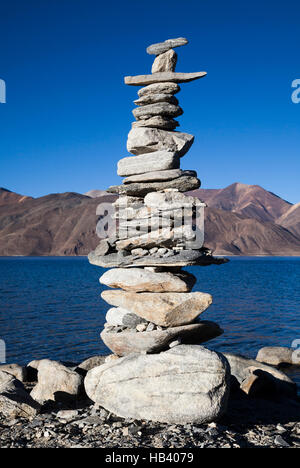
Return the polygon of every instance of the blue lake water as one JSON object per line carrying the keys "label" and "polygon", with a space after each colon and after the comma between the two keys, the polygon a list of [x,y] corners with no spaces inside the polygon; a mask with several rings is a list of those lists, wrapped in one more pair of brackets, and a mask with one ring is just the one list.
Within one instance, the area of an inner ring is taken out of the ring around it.
{"label": "blue lake water", "polygon": [[[78,257],[42,257],[36,258],[0,257],[0,339],[5,340],[7,351],[7,362],[25,364],[34,359],[46,358],[68,361],[79,362],[93,355],[110,353],[98,336],[103,327],[105,315],[108,305],[101,300],[100,293],[103,289],[98,280],[104,270],[89,264],[86,258]],[[214,299],[213,305],[203,314],[201,318],[218,322],[225,332],[223,336],[208,343],[208,347],[221,351],[241,353],[253,358],[262,346],[291,346],[294,341],[300,338],[300,258],[262,257],[258,258],[242,257],[235,257],[227,264],[218,266],[186,268],[198,278],[194,290],[211,293]],[[300,385],[300,369],[292,371],[294,377]]]}

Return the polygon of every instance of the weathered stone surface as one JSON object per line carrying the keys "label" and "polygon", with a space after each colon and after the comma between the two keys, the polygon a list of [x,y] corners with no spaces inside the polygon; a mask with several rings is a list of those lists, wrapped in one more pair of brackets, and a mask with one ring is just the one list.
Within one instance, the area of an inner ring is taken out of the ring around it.
{"label": "weathered stone surface", "polygon": [[38,383],[31,392],[31,397],[42,404],[48,400],[55,401],[68,401],[72,399],[76,399],[80,394],[82,387],[82,377],[75,372],[69,369],[60,363],[46,359],[41,361],[38,367]]}
{"label": "weathered stone surface", "polygon": [[148,54],[153,55],[158,55],[162,54],[175,47],[179,47],[188,44],[188,40],[185,38],[179,37],[181,38],[169,39],[163,42],[150,45],[146,50]]}
{"label": "weathered stone surface", "polygon": [[0,372],[5,372],[13,376],[18,380],[22,382],[26,382],[27,380],[27,368],[21,366],[17,364],[7,364],[3,365],[0,365]]}
{"label": "weathered stone surface", "polygon": [[145,320],[128,310],[120,307],[116,307],[118,308],[113,308],[109,309],[106,315],[106,320],[108,324],[115,327],[120,326],[124,326],[130,328],[136,328],[137,325],[145,322]]}
{"label": "weathered stone surface", "polygon": [[121,267],[125,268],[136,267],[181,267],[195,265],[207,266],[214,264],[220,265],[229,261],[225,258],[221,257],[214,257],[204,249],[196,250],[190,250],[183,250],[179,252],[174,252],[174,256],[167,258],[165,257],[161,258],[153,256],[141,257],[135,257],[128,252],[122,252],[114,253],[103,256],[99,256],[95,254],[95,251],[90,252],[88,256],[89,262],[94,265],[104,268],[108,268]]}
{"label": "weathered stone surface", "polygon": [[229,391],[229,370],[227,362],[221,355],[200,346],[181,345],[160,354],[140,355],[132,354],[102,366],[89,372],[85,380],[85,386],[87,394],[92,400],[120,417],[151,420],[175,424],[191,423],[196,424],[206,423],[217,419],[226,411]]}
{"label": "weathered stone surface", "polygon": [[[130,176],[123,180],[123,184],[133,183],[138,182],[157,182],[171,180],[175,179],[179,177],[184,176],[197,177],[196,171],[186,170],[184,171],[180,169],[169,169],[171,170],[154,171],[146,173]],[[154,153],[149,153],[152,154]]]}
{"label": "weathered stone surface", "polygon": [[106,357],[107,356],[94,356],[87,359],[80,364],[79,363],[78,369],[82,370],[87,372],[94,368],[104,364]]}
{"label": "weathered stone surface", "polygon": [[125,221],[127,220],[120,220],[118,228],[117,235],[118,240],[125,239],[141,235],[147,233],[151,230],[156,230],[164,228],[172,229],[174,226],[174,222],[172,219],[163,217],[151,217],[144,219],[136,219]]}
{"label": "weathered stone surface", "polygon": [[177,56],[176,52],[172,49],[169,49],[169,50],[163,53],[156,57],[152,66],[152,70],[151,71],[152,73],[165,72],[174,72],[176,67],[177,61]]}
{"label": "weathered stone surface", "polygon": [[271,366],[264,364],[260,363],[253,359],[249,359],[239,355],[235,355],[230,353],[223,353],[229,363],[231,370],[231,375],[235,377],[239,384],[241,385],[244,380],[249,378],[249,373],[253,374],[257,371],[263,371],[268,374],[268,377],[273,380],[273,386],[278,394],[287,396],[292,397],[296,395],[297,391],[296,385],[287,375]]}
{"label": "weathered stone surface", "polygon": [[160,246],[167,247],[171,248],[175,246],[179,243],[184,243],[194,241],[196,240],[196,236],[192,226],[191,225],[181,226],[181,227],[172,229],[168,228],[164,228],[153,231],[146,233],[142,233],[134,237],[123,239],[116,241],[116,246],[117,250],[130,250],[138,248],[145,248],[150,249],[156,246]]}
{"label": "weathered stone surface", "polygon": [[152,84],[157,83],[166,82],[183,83],[193,81],[197,79],[201,78],[207,75],[207,72],[184,73],[168,72],[162,72],[149,75],[126,76],[124,79],[125,84],[129,85],[138,86],[143,86]]}
{"label": "weathered stone surface", "polygon": [[142,120],[150,118],[154,116],[161,116],[171,118],[177,117],[183,114],[183,111],[181,107],[167,102],[158,102],[154,104],[150,104],[135,108],[132,112],[134,116],[137,120]]}
{"label": "weathered stone surface", "polygon": [[118,170],[117,172],[119,176],[128,176],[133,175],[142,174],[146,172],[153,172],[153,169],[159,171],[179,168],[180,163],[179,156],[177,156],[175,152],[166,151],[166,150],[143,154],[138,156],[132,156],[126,157],[122,159],[118,162]]}
{"label": "weathered stone surface", "polygon": [[14,419],[19,417],[26,418],[31,418],[35,416],[40,409],[40,405],[35,401],[31,397],[25,390],[23,384],[12,375],[4,371],[0,371],[0,414],[9,419]]}
{"label": "weathered stone surface", "polygon": [[177,190],[172,190],[168,189],[161,192],[153,192],[146,195],[144,199],[144,204],[148,207],[152,209],[156,209],[160,211],[169,210],[176,210],[195,207],[206,207],[205,203],[201,202],[198,198],[185,195]]}
{"label": "weathered stone surface", "polygon": [[162,102],[169,103],[174,105],[178,105],[178,100],[171,94],[166,94],[160,93],[162,94],[147,94],[134,101],[135,104],[139,106],[143,106]]}
{"label": "weathered stone surface", "polygon": [[143,127],[156,128],[166,130],[173,130],[177,127],[180,126],[179,122],[173,119],[169,119],[159,116],[155,116],[146,120],[142,120],[136,121],[132,123],[132,128]]}
{"label": "weathered stone surface", "polygon": [[99,282],[111,288],[119,288],[126,291],[139,292],[190,292],[196,282],[196,278],[191,274],[186,272],[182,272],[175,274],[168,272],[153,272],[140,268],[124,269],[120,268],[106,271],[101,277]]}
{"label": "weathered stone surface", "polygon": [[118,290],[113,291],[103,291],[101,296],[105,301],[114,306],[121,307],[131,311],[148,321],[157,325],[169,327],[184,325],[192,322],[212,304],[212,295],[200,292],[186,293],[151,293],[145,292],[137,293]]}
{"label": "weathered stone surface", "polygon": [[98,255],[103,256],[101,255],[105,255],[109,252],[110,248],[110,245],[107,239],[102,239],[104,240],[101,240],[97,247],[96,246],[95,253]]}
{"label": "weathered stone surface", "polygon": [[184,175],[175,179],[167,181],[159,182],[151,182],[124,184],[116,186],[111,186],[106,190],[111,193],[131,195],[135,194],[139,196],[145,196],[152,192],[164,190],[168,188],[172,188],[184,193],[193,190],[200,188],[201,183],[198,178]]}
{"label": "weathered stone surface", "polygon": [[194,136],[186,133],[178,132],[173,132],[162,130],[155,128],[148,128],[143,127],[139,128],[133,128],[129,133],[127,143],[127,148],[129,152],[137,155],[162,150],[176,152],[180,156],[184,156],[192,145],[194,140]]}
{"label": "weathered stone surface", "polygon": [[178,84],[170,82],[164,82],[162,83],[157,83],[146,86],[138,90],[138,93],[139,97],[140,97],[151,94],[175,94],[179,92],[181,88]]}
{"label": "weathered stone surface", "polygon": [[300,353],[293,349],[285,347],[265,347],[260,349],[257,355],[256,360],[263,363],[275,366],[294,365],[300,365]]}
{"label": "weathered stone surface", "polygon": [[110,348],[116,355],[123,356],[133,353],[138,353],[145,352],[149,354],[163,351],[168,349],[170,343],[180,338],[182,344],[202,344],[221,335],[223,331],[218,325],[212,322],[202,321],[199,323],[176,327],[168,328],[164,330],[156,330],[149,332],[148,331],[137,333],[130,332],[122,333],[107,333],[104,329],[100,336],[108,348]]}

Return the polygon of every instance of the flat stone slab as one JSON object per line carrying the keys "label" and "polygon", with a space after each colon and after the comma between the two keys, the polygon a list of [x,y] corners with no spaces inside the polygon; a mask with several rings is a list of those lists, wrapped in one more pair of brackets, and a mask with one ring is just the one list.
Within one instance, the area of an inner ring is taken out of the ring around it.
{"label": "flat stone slab", "polygon": [[151,104],[145,105],[135,108],[132,112],[136,120],[142,120],[150,118],[156,116],[161,116],[171,118],[177,117],[183,114],[183,110],[180,106],[172,104],[168,102],[159,102]]}
{"label": "flat stone slab", "polygon": [[162,102],[169,103],[174,105],[178,105],[178,99],[171,94],[167,94],[161,93],[159,94],[147,94],[134,101],[134,103],[138,106],[144,106],[152,104],[154,104]]}
{"label": "flat stone slab", "polygon": [[142,197],[152,192],[159,191],[170,188],[176,189],[181,192],[186,192],[200,188],[201,183],[198,178],[184,175],[175,179],[167,181],[157,182],[138,183],[124,184],[116,186],[112,186],[107,189],[107,192],[112,193],[123,195],[136,195]]}
{"label": "flat stone slab", "polygon": [[89,262],[94,265],[104,268],[124,267],[122,268],[139,267],[182,267],[195,265],[206,266],[214,264],[216,265],[220,265],[228,262],[228,259],[221,257],[214,257],[201,249],[197,250],[185,250],[175,253],[173,257],[161,258],[153,256],[140,257],[129,254],[125,256],[123,252],[113,253],[102,256],[96,255],[94,250],[88,256]]}
{"label": "flat stone slab", "polygon": [[142,127],[155,128],[166,130],[173,130],[179,126],[180,126],[179,122],[173,119],[168,119],[161,116],[156,116],[149,118],[149,119],[136,121],[132,123],[132,128]]}
{"label": "flat stone slab", "polygon": [[112,288],[119,288],[126,291],[139,292],[190,292],[196,282],[196,278],[192,274],[185,272],[174,274],[170,272],[153,272],[140,268],[125,269],[119,268],[107,271],[100,278],[100,283]]}
{"label": "flat stone slab", "polygon": [[111,305],[129,310],[148,321],[164,327],[173,327],[188,324],[192,322],[212,304],[212,297],[210,294],[198,292],[184,293],[151,293],[145,292],[137,293],[118,290],[106,290],[101,293],[102,298]]}
{"label": "flat stone slab", "polygon": [[196,234],[191,224],[183,226],[172,228],[168,227],[159,229],[144,233],[143,232],[132,237],[126,238],[121,239],[116,242],[116,246],[117,250],[130,250],[138,248],[143,248],[150,249],[157,246],[169,247],[171,248],[179,243],[185,242],[192,242],[196,240]]}
{"label": "flat stone slab", "polygon": [[181,88],[178,84],[171,82],[164,82],[160,83],[156,83],[149,85],[146,86],[138,90],[137,94],[140,97],[147,95],[154,94],[175,94],[179,92]]}
{"label": "flat stone slab", "polygon": [[168,82],[181,83],[190,82],[201,78],[207,75],[207,72],[202,71],[202,72],[187,73],[173,72],[161,72],[153,74],[146,75],[126,76],[124,79],[125,84],[135,86],[143,86],[152,84],[157,83]]}
{"label": "flat stone slab", "polygon": [[[123,180],[123,184],[133,183],[138,182],[160,182],[175,179],[182,176],[186,176],[197,177],[196,171],[176,169],[171,169],[169,170],[164,170],[160,171],[158,170],[141,174],[129,176]],[[154,153],[149,153],[152,154]]]}
{"label": "flat stone slab", "polygon": [[209,350],[201,346],[191,345],[181,345],[159,354],[133,354],[123,357],[92,370],[88,373],[85,382],[86,392],[90,399],[112,413],[124,418],[130,418],[140,420],[151,420],[174,424],[201,424],[217,420],[226,411],[230,386],[230,370],[227,362],[222,355]]}
{"label": "flat stone slab", "polygon": [[161,151],[157,151],[150,153],[143,154],[136,156],[132,156],[126,157],[118,161],[118,168],[117,172],[119,176],[128,176],[140,174],[144,174],[146,172],[153,172],[153,167],[158,171],[160,171],[179,168],[180,162],[179,156],[174,152],[163,150]]}
{"label": "flat stone slab", "polygon": [[208,321],[201,321],[201,322],[189,325],[170,328],[163,330],[156,330],[149,332],[135,332],[107,333],[104,328],[101,334],[101,338],[108,348],[112,350],[117,356],[124,356],[133,353],[138,353],[145,352],[148,354],[160,352],[168,349],[170,343],[180,338],[182,344],[201,344],[211,340],[223,334],[223,331],[216,323]]}
{"label": "flat stone slab", "polygon": [[198,198],[186,195],[176,190],[166,190],[162,192],[153,192],[146,195],[144,200],[144,204],[149,208],[161,211],[170,210],[174,210],[197,207],[206,207],[205,203],[201,202]]}
{"label": "flat stone slab", "polygon": [[157,55],[162,54],[173,48],[183,46],[187,44],[188,44],[188,40],[185,38],[181,37],[173,39],[169,39],[163,42],[153,44],[148,47],[147,46],[146,52],[150,55]]}
{"label": "flat stone slab", "polygon": [[138,155],[162,150],[172,152],[176,152],[179,157],[184,156],[193,144],[194,140],[194,136],[183,132],[162,130],[155,128],[150,128],[142,127],[140,128],[132,128],[128,135],[127,144],[127,148],[128,152]]}

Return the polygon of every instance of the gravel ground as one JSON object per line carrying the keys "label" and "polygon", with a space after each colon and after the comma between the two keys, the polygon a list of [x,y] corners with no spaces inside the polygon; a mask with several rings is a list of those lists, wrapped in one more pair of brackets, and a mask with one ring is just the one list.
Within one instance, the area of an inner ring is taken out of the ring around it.
{"label": "gravel ground", "polygon": [[[97,407],[88,402],[80,402],[76,408],[44,408],[42,413],[30,421],[26,420],[14,420],[9,422],[0,417],[0,448],[140,448],[264,448],[300,448],[300,401],[270,401],[250,398],[240,395],[235,395],[230,401],[227,414],[219,422],[206,425],[171,425],[141,421],[125,420],[110,414],[105,410]],[[68,410],[68,415],[61,415],[58,410]]]}

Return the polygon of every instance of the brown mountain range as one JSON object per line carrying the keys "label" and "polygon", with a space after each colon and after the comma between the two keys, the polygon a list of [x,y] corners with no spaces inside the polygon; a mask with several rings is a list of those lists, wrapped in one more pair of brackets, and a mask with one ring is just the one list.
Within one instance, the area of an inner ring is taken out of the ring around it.
{"label": "brown mountain range", "polygon": [[[300,204],[293,205],[260,187],[235,183],[223,189],[200,189],[190,193],[207,203],[205,226],[205,245],[213,249],[217,255],[300,255]],[[0,188],[0,255],[85,255],[95,247],[99,240],[95,232],[97,218],[96,207],[103,202],[111,203],[116,197],[103,191],[92,191],[85,195],[73,193],[54,194],[38,198],[27,197]]]}

